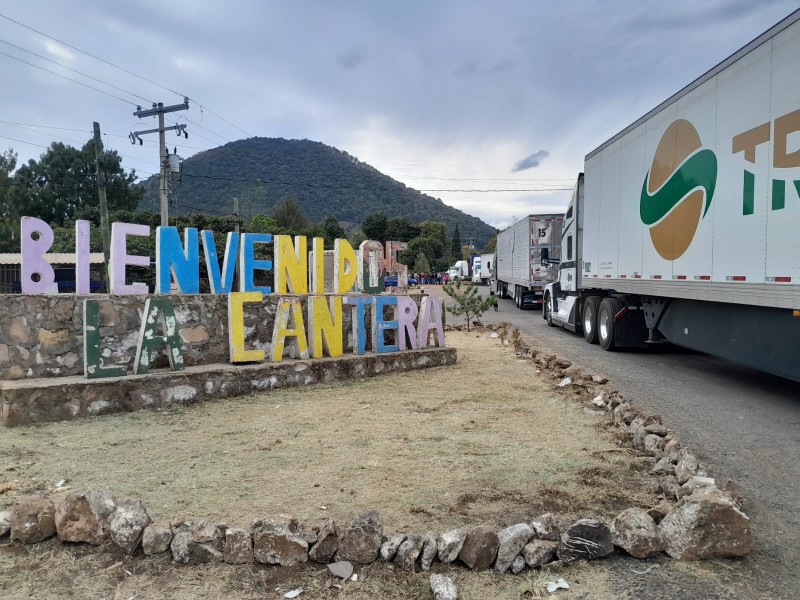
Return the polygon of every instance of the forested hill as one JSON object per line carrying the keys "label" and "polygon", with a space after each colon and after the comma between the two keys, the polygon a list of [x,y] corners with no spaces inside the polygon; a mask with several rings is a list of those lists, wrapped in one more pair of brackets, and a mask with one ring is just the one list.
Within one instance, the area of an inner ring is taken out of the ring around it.
{"label": "forested hill", "polygon": [[[284,196],[291,195],[298,200],[307,217],[313,222],[319,221],[332,213],[342,224],[360,224],[367,215],[381,212],[390,217],[403,217],[414,223],[428,220],[446,223],[450,232],[459,224],[461,240],[466,243],[471,237],[476,246],[483,246],[496,232],[491,226],[476,218],[406,186],[344,152],[320,142],[257,137],[233,142],[196,155],[184,161],[182,181],[175,189],[176,205],[170,211],[184,214],[194,210],[202,210],[215,215],[231,214],[233,210],[233,197],[239,197],[241,215],[269,214]],[[157,212],[158,184],[152,178],[144,183],[148,190],[139,209]]]}

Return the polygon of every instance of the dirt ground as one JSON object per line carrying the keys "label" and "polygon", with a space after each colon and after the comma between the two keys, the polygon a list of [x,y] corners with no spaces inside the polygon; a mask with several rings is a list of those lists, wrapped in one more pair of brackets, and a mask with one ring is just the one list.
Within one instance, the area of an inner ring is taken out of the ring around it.
{"label": "dirt ground", "polygon": [[[555,388],[531,361],[523,360],[486,333],[448,332],[448,343],[459,349],[458,365],[347,383],[276,392],[160,412],[142,412],[3,430],[0,434],[0,506],[10,506],[19,496],[35,490],[61,497],[70,489],[106,487],[122,498],[141,498],[154,519],[188,515],[247,525],[256,518],[287,511],[314,525],[333,515],[341,522],[373,508],[380,510],[386,532],[437,530],[480,524],[504,527],[552,511],[571,519],[590,515],[607,520],[626,507],[656,505],[655,480],[647,474],[649,462],[623,446],[601,423],[602,417]],[[52,541],[29,547],[6,543],[0,544],[0,596],[4,598],[280,598],[289,589],[304,587],[303,598],[431,598],[427,575],[401,572],[380,563],[363,568],[359,580],[338,589],[324,567],[310,564],[305,568],[214,565],[179,567],[166,556],[129,558],[89,547]],[[571,567],[562,575],[528,571],[519,576],[498,576],[438,565],[438,570],[454,577],[464,599],[544,597],[546,582],[563,575],[573,588],[559,596],[592,599],[635,597],[644,581],[661,580],[665,590],[677,580],[700,581],[710,597],[724,598],[724,564],[688,565],[666,560],[642,563],[620,556],[615,559]]]}

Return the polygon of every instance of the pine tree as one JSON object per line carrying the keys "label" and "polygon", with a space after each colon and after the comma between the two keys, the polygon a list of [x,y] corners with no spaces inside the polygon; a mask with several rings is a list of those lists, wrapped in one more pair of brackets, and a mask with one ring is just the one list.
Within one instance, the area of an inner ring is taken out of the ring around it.
{"label": "pine tree", "polygon": [[472,318],[478,318],[485,312],[494,306],[496,298],[492,296],[485,298],[481,297],[476,286],[471,282],[462,286],[462,281],[458,280],[455,284],[449,283],[443,287],[445,293],[455,301],[455,306],[448,306],[446,310],[456,316],[464,315],[466,320],[467,331],[470,331],[470,326]]}
{"label": "pine tree", "polygon": [[457,261],[462,260],[462,249],[461,244],[460,233],[458,224],[456,224],[453,235],[451,243],[451,261],[453,264]]}

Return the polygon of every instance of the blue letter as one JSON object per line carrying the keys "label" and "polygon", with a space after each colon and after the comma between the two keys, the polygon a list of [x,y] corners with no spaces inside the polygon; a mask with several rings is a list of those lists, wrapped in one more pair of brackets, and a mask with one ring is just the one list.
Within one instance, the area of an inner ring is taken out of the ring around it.
{"label": "blue letter", "polygon": [[241,235],[240,258],[239,264],[240,276],[239,287],[241,292],[259,291],[265,294],[272,294],[272,286],[255,286],[254,281],[254,274],[255,270],[272,270],[274,264],[269,260],[257,260],[255,257],[255,243],[272,243],[272,235],[260,233],[246,233]]}

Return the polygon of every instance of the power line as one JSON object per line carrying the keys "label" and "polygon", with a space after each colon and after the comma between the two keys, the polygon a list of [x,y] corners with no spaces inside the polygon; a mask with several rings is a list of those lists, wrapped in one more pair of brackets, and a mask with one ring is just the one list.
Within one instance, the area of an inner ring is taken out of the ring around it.
{"label": "power line", "polygon": [[102,80],[60,63],[47,57],[41,55],[16,45],[4,40],[0,39],[0,42],[24,52],[32,55],[63,68],[108,86],[112,88],[148,102],[152,102],[151,100],[135,93]]}
{"label": "power line", "polygon": [[82,82],[68,77],[35,64],[24,60],[1,51],[0,54],[12,59],[33,67],[48,73],[62,78],[87,88],[93,90],[134,106],[137,106],[137,104],[128,100]]}
{"label": "power line", "polygon": [[249,136],[247,132],[229,121],[194,99],[152,80],[93,54],[61,40],[0,13],[0,17],[47,38],[101,62],[147,82],[179,96],[188,98],[199,106],[234,128]]}
{"label": "power line", "polygon": [[10,137],[1,135],[0,134],[0,138],[34,146],[37,146],[42,148],[49,149],[49,146],[45,146],[43,145],[25,141]]}

